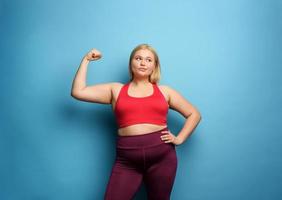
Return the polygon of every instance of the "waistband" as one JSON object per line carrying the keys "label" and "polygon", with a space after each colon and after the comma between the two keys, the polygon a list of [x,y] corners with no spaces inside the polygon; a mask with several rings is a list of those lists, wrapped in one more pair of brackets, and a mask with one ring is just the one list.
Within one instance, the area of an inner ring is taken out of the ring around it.
{"label": "waistband", "polygon": [[158,145],[163,144],[164,144],[164,141],[159,137],[162,135],[167,133],[161,133],[161,131],[168,130],[168,127],[166,127],[162,129],[157,131],[147,133],[139,135],[126,136],[122,136],[118,135],[117,140],[117,148],[126,149],[132,149],[149,147]]}

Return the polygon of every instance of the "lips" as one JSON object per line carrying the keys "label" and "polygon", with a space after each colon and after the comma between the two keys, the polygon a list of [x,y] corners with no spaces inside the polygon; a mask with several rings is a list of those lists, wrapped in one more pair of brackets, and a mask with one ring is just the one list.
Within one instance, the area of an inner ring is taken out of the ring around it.
{"label": "lips", "polygon": [[145,71],[147,69],[143,68],[139,68],[138,70]]}

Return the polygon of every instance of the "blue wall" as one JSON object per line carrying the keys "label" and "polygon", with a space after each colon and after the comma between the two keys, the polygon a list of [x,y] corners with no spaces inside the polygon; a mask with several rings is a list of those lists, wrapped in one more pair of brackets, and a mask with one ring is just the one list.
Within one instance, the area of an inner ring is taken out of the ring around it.
{"label": "blue wall", "polygon": [[[202,115],[201,122],[190,138],[177,148],[179,163],[176,179],[172,194],[172,200],[247,200],[252,199],[259,200],[278,199],[282,194],[282,159],[281,155],[282,135],[281,117],[282,87],[281,73],[282,61],[281,51],[282,47],[282,1],[266,0],[203,1],[199,0],[156,1],[92,1],[88,0],[56,1],[28,1],[2,0],[0,4],[1,36],[1,85],[0,186],[0,199],[11,200],[17,199],[78,200],[102,199],[114,160],[115,151],[116,123],[110,105],[77,101],[70,96],[71,84],[82,57],[92,48],[96,48],[102,52],[104,58],[89,65],[87,81],[88,85],[115,81],[126,82],[128,78],[127,64],[131,50],[140,43],[149,43],[156,49],[160,57],[162,72],[161,84],[168,85],[180,92],[183,96],[199,109]],[[177,112],[169,110],[168,124],[172,133],[177,134],[186,120]],[[143,184],[135,199],[145,199],[145,190]]]}

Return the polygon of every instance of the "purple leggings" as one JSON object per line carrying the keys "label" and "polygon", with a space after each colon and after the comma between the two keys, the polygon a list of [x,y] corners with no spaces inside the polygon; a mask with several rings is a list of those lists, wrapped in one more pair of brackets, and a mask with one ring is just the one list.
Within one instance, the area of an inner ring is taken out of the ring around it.
{"label": "purple leggings", "polygon": [[159,137],[162,135],[168,133],[160,133],[164,130],[168,130],[167,126],[166,128],[156,131],[140,135],[126,136],[117,136],[116,155],[115,162],[112,168],[111,174],[108,182],[104,198],[104,200],[132,200],[140,187],[143,179],[145,186],[148,200],[169,200],[175,178],[177,167],[177,156],[174,143],[166,143]]}

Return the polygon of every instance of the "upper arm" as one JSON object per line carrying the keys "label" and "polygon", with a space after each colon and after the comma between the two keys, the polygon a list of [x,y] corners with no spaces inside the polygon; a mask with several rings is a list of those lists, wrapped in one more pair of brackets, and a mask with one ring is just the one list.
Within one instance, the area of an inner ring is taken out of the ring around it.
{"label": "upper arm", "polygon": [[90,86],[87,86],[83,89],[79,91],[74,94],[72,94],[73,97],[79,100],[93,102],[95,103],[110,104],[112,100],[112,88],[115,83],[116,85],[116,82],[112,82],[110,83],[98,84]]}
{"label": "upper arm", "polygon": [[200,115],[200,114],[196,108],[186,99],[180,94],[180,93],[168,86],[166,86],[166,88],[168,92],[169,96],[169,100],[168,103],[171,109],[172,109],[179,112],[180,113],[185,117],[189,117],[191,114],[196,113]]}

